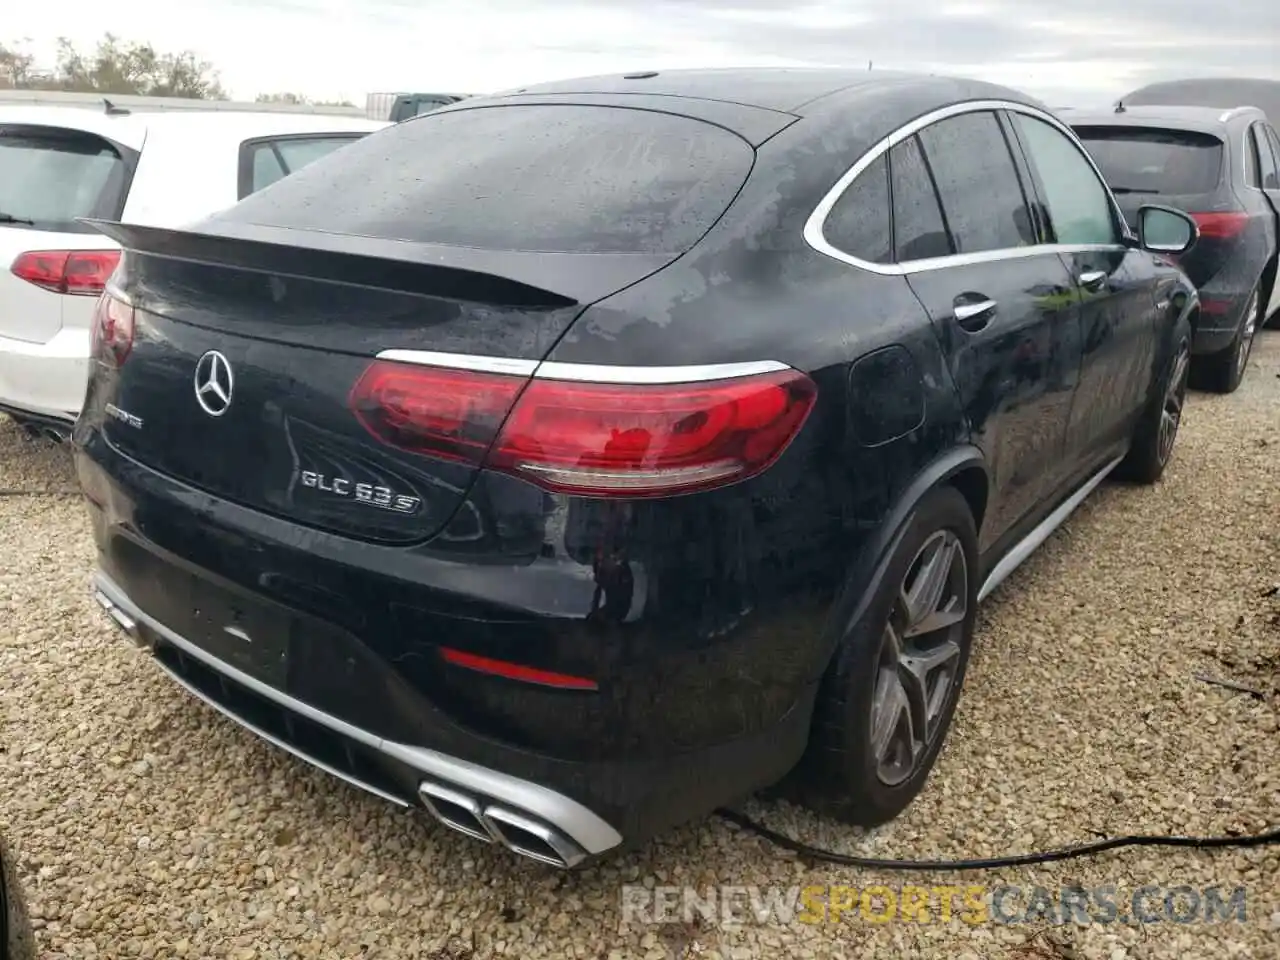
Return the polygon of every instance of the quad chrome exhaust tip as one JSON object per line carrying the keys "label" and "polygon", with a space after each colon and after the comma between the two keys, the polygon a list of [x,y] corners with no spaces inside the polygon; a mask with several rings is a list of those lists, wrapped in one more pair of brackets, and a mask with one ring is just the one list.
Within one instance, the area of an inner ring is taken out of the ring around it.
{"label": "quad chrome exhaust tip", "polygon": [[539,818],[498,803],[485,803],[481,799],[436,781],[424,780],[419,785],[419,796],[427,810],[444,826],[480,841],[500,844],[513,853],[541,863],[567,869],[574,867],[587,857],[587,852],[563,831]]}

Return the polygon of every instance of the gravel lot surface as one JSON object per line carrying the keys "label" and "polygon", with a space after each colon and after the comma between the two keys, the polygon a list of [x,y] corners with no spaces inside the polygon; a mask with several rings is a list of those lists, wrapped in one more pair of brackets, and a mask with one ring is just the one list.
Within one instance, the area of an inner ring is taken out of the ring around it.
{"label": "gravel lot surface", "polygon": [[[182,692],[109,629],[86,592],[93,553],[83,506],[72,496],[0,497],[0,827],[17,847],[43,950],[48,957],[408,958],[563,957],[924,957],[1007,960],[1280,957],[1280,847],[1213,853],[1143,849],[1046,867],[973,874],[906,876],[804,865],[714,819],[688,826],[635,853],[571,876],[541,869],[464,839],[335,781],[253,738]],[[900,820],[864,838],[782,803],[752,802],[749,809],[772,825],[820,845],[885,857],[967,857],[1037,849],[1114,833],[1259,831],[1280,818],[1280,595],[1263,595],[1280,581],[1280,332],[1261,335],[1246,382],[1234,397],[1193,394],[1174,462],[1157,489],[1105,486],[990,600],[981,617],[977,650],[952,737],[922,799]],[[1217,924],[971,925],[957,921],[871,923],[853,913],[838,923],[627,924],[620,917],[621,884],[695,885],[922,884],[1117,885],[1121,902],[1143,884],[1247,887],[1247,920]],[[0,488],[65,490],[74,486],[66,450],[25,440],[6,420],[0,423]],[[1197,680],[1198,673],[1261,690],[1261,699]]]}

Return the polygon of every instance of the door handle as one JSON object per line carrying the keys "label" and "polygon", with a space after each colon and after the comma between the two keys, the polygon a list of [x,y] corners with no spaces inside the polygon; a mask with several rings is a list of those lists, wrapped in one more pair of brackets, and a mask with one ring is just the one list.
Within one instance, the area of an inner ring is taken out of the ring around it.
{"label": "door handle", "polygon": [[990,298],[977,301],[958,302],[954,307],[954,317],[962,328],[970,332],[975,332],[982,329],[990,322],[991,316],[998,303]]}
{"label": "door handle", "polygon": [[1087,271],[1080,274],[1079,279],[1079,283],[1086,288],[1093,289],[1100,285],[1106,279],[1107,275],[1105,271]]}

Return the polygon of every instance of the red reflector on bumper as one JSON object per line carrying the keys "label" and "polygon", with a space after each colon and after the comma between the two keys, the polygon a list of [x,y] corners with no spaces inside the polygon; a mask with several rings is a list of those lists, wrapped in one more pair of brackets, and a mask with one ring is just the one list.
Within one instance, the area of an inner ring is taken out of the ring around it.
{"label": "red reflector on bumper", "polygon": [[484,673],[524,682],[564,689],[589,690],[598,690],[598,684],[592,680],[485,657],[450,648],[441,647],[441,653],[445,660],[451,664]]}

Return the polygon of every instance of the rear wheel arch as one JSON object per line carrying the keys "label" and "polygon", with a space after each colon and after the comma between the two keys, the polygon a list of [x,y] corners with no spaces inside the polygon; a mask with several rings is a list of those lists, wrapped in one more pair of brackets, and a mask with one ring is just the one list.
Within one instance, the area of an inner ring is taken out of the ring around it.
{"label": "rear wheel arch", "polygon": [[[847,574],[844,587],[835,608],[839,613],[831,625],[838,629],[848,622],[861,618],[916,510],[929,494],[940,487],[956,488],[974,512],[974,528],[981,530],[980,515],[985,513],[989,484],[987,469],[982,452],[970,443],[946,450],[920,470],[896,497],[873,535],[859,552]],[[825,648],[828,660],[837,645],[834,635]]]}
{"label": "rear wheel arch", "polygon": [[947,479],[947,483],[957,489],[968,503],[973,515],[975,527],[980,531],[982,526],[989,495],[989,479],[985,468],[976,463],[963,467]]}

